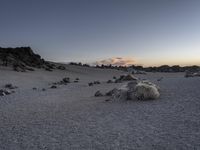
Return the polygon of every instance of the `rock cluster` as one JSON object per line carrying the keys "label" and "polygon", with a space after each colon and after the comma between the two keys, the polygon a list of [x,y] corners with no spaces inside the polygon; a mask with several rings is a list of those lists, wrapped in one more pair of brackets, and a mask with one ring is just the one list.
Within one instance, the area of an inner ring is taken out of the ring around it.
{"label": "rock cluster", "polygon": [[[6,84],[4,87],[4,89],[0,89],[0,96],[11,95],[9,94],[16,92],[14,91],[13,90],[17,88],[18,88],[18,87],[11,84]],[[11,90],[12,90],[12,91],[11,91]]]}
{"label": "rock cluster", "polygon": [[[138,81],[134,80],[136,81],[132,81],[126,84],[125,84],[119,88],[115,88],[105,94],[105,96],[110,96],[110,98],[109,100],[144,100],[151,100],[158,99],[160,96],[160,92],[159,94],[160,88],[158,86],[148,81]],[[103,94],[99,91],[98,90],[95,94],[95,96],[103,96]]]}
{"label": "rock cluster", "polygon": [[68,77],[63,78],[61,81],[55,82],[52,84],[54,85],[68,85],[66,84],[70,83],[70,78]]}
{"label": "rock cluster", "polygon": [[93,86],[95,84],[101,84],[100,81],[96,81],[88,83],[88,86]]}
{"label": "rock cluster", "polygon": [[186,78],[191,77],[200,77],[200,72],[194,72],[186,71],[185,76]]}
{"label": "rock cluster", "polygon": [[0,96],[3,96],[8,95],[12,93],[10,90],[6,89],[0,89]]}

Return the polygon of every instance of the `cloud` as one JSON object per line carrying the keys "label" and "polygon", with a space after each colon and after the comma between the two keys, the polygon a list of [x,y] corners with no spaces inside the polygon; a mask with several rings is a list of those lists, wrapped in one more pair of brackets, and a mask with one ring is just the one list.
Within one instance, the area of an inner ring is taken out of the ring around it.
{"label": "cloud", "polygon": [[114,58],[110,58],[102,60],[96,62],[96,65],[103,65],[101,64],[107,65],[111,65],[109,64],[116,66],[129,66],[135,64],[135,60],[133,58],[119,57],[112,57]]}

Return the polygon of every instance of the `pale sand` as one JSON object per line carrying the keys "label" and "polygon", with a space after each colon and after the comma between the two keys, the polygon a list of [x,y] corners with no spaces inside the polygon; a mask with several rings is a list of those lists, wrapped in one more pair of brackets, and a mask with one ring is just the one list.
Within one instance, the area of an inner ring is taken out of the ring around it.
{"label": "pale sand", "polygon": [[[116,87],[120,87],[123,83],[114,83],[108,84],[105,82],[115,76],[119,77],[123,72],[115,70],[108,70],[89,68],[74,66],[67,66],[67,71],[56,71],[50,72],[39,70],[31,72],[22,73],[0,68],[0,90],[6,83],[11,83],[19,87],[14,94],[0,97],[0,150],[33,150],[41,149],[50,150],[73,149],[141,149],[147,150],[164,149],[178,149],[182,150],[191,149],[200,149],[200,78],[184,78],[184,74],[176,73],[149,73],[146,75],[138,75],[138,77],[147,79],[159,85],[161,89],[161,96],[158,100],[150,101],[127,101],[105,102],[108,97],[94,97],[94,93],[98,90],[105,92]],[[49,83],[59,81],[64,77],[70,77],[71,79],[80,78],[80,82],[60,86],[56,89],[49,89]],[[89,87],[88,82],[99,80],[101,84]],[[156,81],[161,77],[165,78],[160,82]],[[39,90],[32,90],[33,86]],[[44,87],[48,91],[41,91]]]}

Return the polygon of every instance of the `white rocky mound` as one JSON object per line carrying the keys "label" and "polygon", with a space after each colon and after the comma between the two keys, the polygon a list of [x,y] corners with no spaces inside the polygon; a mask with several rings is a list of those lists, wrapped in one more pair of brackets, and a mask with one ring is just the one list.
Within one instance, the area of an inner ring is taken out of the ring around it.
{"label": "white rocky mound", "polygon": [[140,100],[153,100],[159,98],[160,94],[159,92],[159,88],[154,84],[150,82],[140,82],[136,85],[135,90],[135,94],[134,94],[137,99]]}
{"label": "white rocky mound", "polygon": [[111,100],[153,100],[159,98],[160,95],[159,90],[160,92],[160,88],[156,85],[155,84],[148,81],[138,81],[140,82],[135,81],[133,82],[129,82],[128,84],[124,85],[120,88],[111,90],[107,95],[111,96]]}

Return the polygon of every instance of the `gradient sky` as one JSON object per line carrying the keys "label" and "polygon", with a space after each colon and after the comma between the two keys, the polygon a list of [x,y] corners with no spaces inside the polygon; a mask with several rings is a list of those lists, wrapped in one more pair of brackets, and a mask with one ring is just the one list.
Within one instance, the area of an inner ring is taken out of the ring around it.
{"label": "gradient sky", "polygon": [[146,66],[166,64],[193,65],[193,64],[200,65],[200,0],[111,0],[0,0],[0,47],[30,46],[45,59],[61,62],[78,61],[86,62],[105,61],[120,57],[124,61],[132,62]]}

